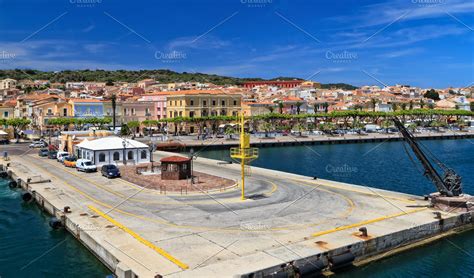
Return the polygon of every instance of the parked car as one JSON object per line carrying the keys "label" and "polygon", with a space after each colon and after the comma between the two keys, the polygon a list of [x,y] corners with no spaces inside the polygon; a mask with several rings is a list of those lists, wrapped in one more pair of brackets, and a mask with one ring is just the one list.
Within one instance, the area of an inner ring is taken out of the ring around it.
{"label": "parked car", "polygon": [[43,148],[47,146],[47,144],[45,142],[41,141],[37,141],[32,143],[29,145],[29,148]]}
{"label": "parked car", "polygon": [[91,160],[85,159],[78,159],[76,162],[76,167],[77,171],[90,172],[96,172],[97,170],[97,169],[96,165],[93,164]]}
{"label": "parked car", "polygon": [[77,157],[75,156],[68,156],[64,158],[64,162],[63,163],[65,167],[68,167],[75,168],[76,166]]}
{"label": "parked car", "polygon": [[120,177],[120,171],[116,165],[109,164],[107,165],[103,165],[101,169],[101,173],[103,177],[104,176],[108,178],[111,178]]}
{"label": "parked car", "polygon": [[54,151],[49,151],[48,154],[48,158],[51,159],[56,159],[57,157],[57,151],[52,150]]}
{"label": "parked car", "polygon": [[57,156],[56,158],[58,162],[63,162],[65,157],[69,155],[69,153],[64,151],[59,151],[58,153],[57,151]]}
{"label": "parked car", "polygon": [[39,156],[42,157],[47,157],[49,153],[49,150],[44,148],[42,149],[40,149],[38,153]]}

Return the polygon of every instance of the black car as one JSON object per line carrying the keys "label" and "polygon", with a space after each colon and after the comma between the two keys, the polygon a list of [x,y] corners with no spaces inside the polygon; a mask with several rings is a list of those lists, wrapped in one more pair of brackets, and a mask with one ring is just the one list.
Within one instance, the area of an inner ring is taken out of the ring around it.
{"label": "black car", "polygon": [[106,165],[103,165],[101,168],[101,172],[102,176],[104,176],[108,178],[111,178],[120,177],[120,171],[117,166],[110,164]]}
{"label": "black car", "polygon": [[57,159],[57,151],[49,151],[48,156],[49,159]]}
{"label": "black car", "polygon": [[38,153],[39,156],[42,157],[46,157],[50,154],[49,153],[48,149],[40,149]]}

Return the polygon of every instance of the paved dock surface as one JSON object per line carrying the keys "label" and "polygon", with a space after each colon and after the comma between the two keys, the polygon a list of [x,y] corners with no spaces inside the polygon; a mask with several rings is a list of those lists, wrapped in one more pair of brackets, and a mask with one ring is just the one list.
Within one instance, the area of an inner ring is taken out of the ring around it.
{"label": "paved dock surface", "polygon": [[[202,192],[185,195],[169,192],[165,195],[157,191],[140,187],[120,179],[107,179],[98,173],[84,173],[68,168],[53,160],[38,157],[35,151],[12,156],[9,169],[22,179],[37,175],[52,182],[28,185],[58,207],[70,206],[72,211],[68,217],[114,257],[114,266],[120,264],[122,269],[130,269],[141,277],[153,277],[158,274],[171,277],[229,277],[275,267],[289,261],[302,261],[306,258],[348,246],[354,246],[367,240],[436,223],[432,209],[427,208],[428,202],[416,196],[325,180],[315,180],[309,177],[253,167],[246,185],[246,201],[240,200],[240,190],[238,186],[222,191]],[[194,161],[194,170],[237,180],[240,176],[240,166],[233,164],[220,164],[214,160],[199,158]],[[369,237],[363,238],[357,230],[362,226],[367,227]],[[155,161],[170,154],[159,152],[154,157]],[[448,218],[457,214],[442,212],[443,217]],[[382,250],[384,246],[374,246],[372,251]],[[428,235],[431,231],[419,230]]]}

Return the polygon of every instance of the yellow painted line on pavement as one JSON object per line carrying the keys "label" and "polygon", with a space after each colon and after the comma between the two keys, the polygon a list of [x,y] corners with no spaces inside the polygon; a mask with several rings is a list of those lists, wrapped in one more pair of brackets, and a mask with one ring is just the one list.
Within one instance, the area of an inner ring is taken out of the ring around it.
{"label": "yellow painted line on pavement", "polygon": [[183,269],[187,269],[190,267],[189,266],[180,261],[164,250],[158,247],[149,241],[145,239],[130,229],[119,222],[115,220],[98,209],[91,205],[88,205],[88,208],[107,220],[127,233],[136,239],[143,244],[147,246],[155,251],[170,261],[178,266]]}
{"label": "yellow painted line on pavement", "polygon": [[313,237],[315,237],[332,233],[339,231],[340,231],[353,228],[364,225],[382,221],[400,216],[409,214],[417,212],[428,209],[426,208],[418,208],[420,209],[416,209],[404,212],[394,214],[381,217],[364,221],[348,225],[342,226],[332,229],[324,231],[322,231],[312,234]]}

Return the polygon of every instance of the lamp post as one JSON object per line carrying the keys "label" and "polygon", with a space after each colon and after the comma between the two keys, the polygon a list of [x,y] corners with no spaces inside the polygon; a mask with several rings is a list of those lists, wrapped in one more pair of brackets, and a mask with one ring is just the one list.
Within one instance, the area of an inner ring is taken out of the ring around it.
{"label": "lamp post", "polygon": [[194,149],[192,147],[190,150],[191,166],[191,184],[194,184],[193,166],[193,161],[195,157],[194,153]]}
{"label": "lamp post", "polygon": [[126,143],[127,145],[125,138],[122,142],[123,150],[123,164],[126,165],[126,160],[125,156],[126,152],[125,149],[126,151]]}
{"label": "lamp post", "polygon": [[154,172],[153,161],[153,153],[155,150],[155,146],[153,142],[151,146],[149,146],[150,156],[151,168],[151,172]]}

